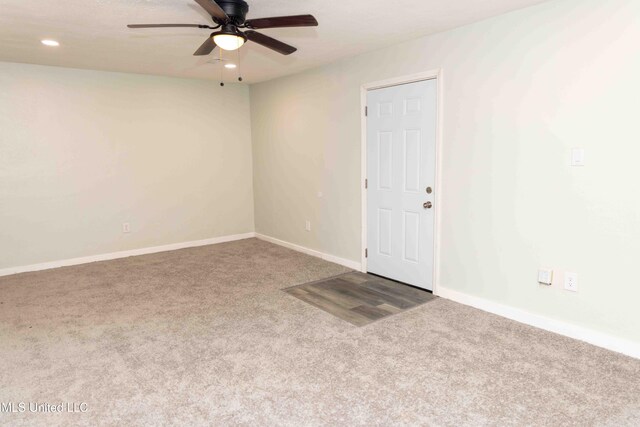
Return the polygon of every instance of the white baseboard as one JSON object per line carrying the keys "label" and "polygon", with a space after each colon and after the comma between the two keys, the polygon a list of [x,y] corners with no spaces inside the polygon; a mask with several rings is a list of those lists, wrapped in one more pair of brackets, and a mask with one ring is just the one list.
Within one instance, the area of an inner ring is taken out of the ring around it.
{"label": "white baseboard", "polygon": [[[586,342],[590,344],[640,359],[640,343],[627,340],[557,320],[546,317],[470,295],[438,285],[435,292],[438,296],[522,323],[565,336]],[[9,275],[57,268],[142,255],[241,240],[255,237],[268,242],[275,244],[359,271],[361,271],[361,263],[324,253],[258,233],[250,232],[242,234],[225,236],[201,240],[102,254],[30,265],[0,269],[0,277]]]}
{"label": "white baseboard", "polygon": [[194,247],[210,245],[233,241],[246,239],[255,237],[255,232],[225,236],[195,241],[177,243],[131,250],[122,251],[76,258],[22,266],[0,269],[0,276],[5,276],[14,274],[52,269],[67,266],[79,265],[93,262],[110,260],[129,257],[156,253]]}
{"label": "white baseboard", "polygon": [[568,337],[586,342],[590,344],[640,359],[640,343],[616,337],[603,333],[539,315],[470,295],[446,288],[440,285],[436,287],[438,296],[519,322]]}
{"label": "white baseboard", "polygon": [[322,259],[326,261],[341,265],[354,270],[361,271],[361,263],[324,253],[301,246],[281,240],[268,236],[262,234],[256,233],[256,238],[278,245],[312,256]]}

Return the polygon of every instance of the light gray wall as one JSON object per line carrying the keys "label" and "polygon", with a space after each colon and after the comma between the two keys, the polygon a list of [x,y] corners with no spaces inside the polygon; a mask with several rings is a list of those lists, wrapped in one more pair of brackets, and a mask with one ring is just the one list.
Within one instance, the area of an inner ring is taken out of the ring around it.
{"label": "light gray wall", "polygon": [[[20,64],[0,63],[0,269],[50,261],[209,238],[253,231],[253,212],[249,88],[242,85],[226,85],[223,90],[214,82],[78,70]],[[122,222],[131,223],[131,234],[122,234]]]}
{"label": "light gray wall", "polygon": [[[640,144],[638,117],[640,105],[640,2],[636,0],[558,0],[288,77],[251,86],[256,232],[358,262],[361,254],[360,88],[363,83],[440,68],[444,71],[444,144],[442,156],[442,226],[438,285],[627,339],[640,341],[639,282],[636,269],[640,252],[640,198],[638,194]],[[569,293],[558,286],[543,288],[536,283],[537,269],[542,266],[579,273],[579,293]],[[585,147],[587,167],[568,167],[570,148]],[[313,231],[305,232],[305,219],[312,220]]]}

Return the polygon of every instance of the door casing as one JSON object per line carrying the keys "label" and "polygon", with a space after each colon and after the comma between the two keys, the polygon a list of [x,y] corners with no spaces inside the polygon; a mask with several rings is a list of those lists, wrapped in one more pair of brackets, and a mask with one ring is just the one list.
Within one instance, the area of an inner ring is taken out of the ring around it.
{"label": "door casing", "polygon": [[367,165],[367,119],[365,112],[367,105],[367,93],[372,90],[433,79],[437,80],[437,91],[436,146],[436,168],[435,172],[436,180],[434,184],[434,206],[435,210],[434,227],[433,293],[437,295],[439,276],[441,213],[441,152],[443,136],[443,73],[441,68],[420,73],[367,83],[361,86],[361,204],[362,222],[361,269],[362,273],[367,273],[367,258],[364,251],[368,248],[367,234],[368,226],[367,195],[366,182],[368,174]]}

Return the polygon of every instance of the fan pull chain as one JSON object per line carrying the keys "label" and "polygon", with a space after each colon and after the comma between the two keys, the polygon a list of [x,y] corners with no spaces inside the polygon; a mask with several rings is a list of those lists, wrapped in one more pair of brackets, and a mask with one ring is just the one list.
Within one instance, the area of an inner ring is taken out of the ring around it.
{"label": "fan pull chain", "polygon": [[241,82],[243,81],[241,70],[240,59],[240,54],[239,49],[236,50],[237,54],[237,59],[238,77],[238,81]]}
{"label": "fan pull chain", "polygon": [[223,61],[223,53],[221,48],[218,49],[219,51],[220,77],[220,86],[223,87],[224,87],[223,74],[223,70],[224,66]]}

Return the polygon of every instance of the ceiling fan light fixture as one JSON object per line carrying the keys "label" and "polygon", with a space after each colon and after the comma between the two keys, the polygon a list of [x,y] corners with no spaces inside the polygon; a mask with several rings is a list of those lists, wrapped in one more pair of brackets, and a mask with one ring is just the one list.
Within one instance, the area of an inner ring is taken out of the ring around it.
{"label": "ceiling fan light fixture", "polygon": [[246,40],[246,39],[241,33],[237,32],[237,33],[220,32],[213,34],[213,40],[217,46],[224,50],[231,51],[236,50],[243,46]]}

